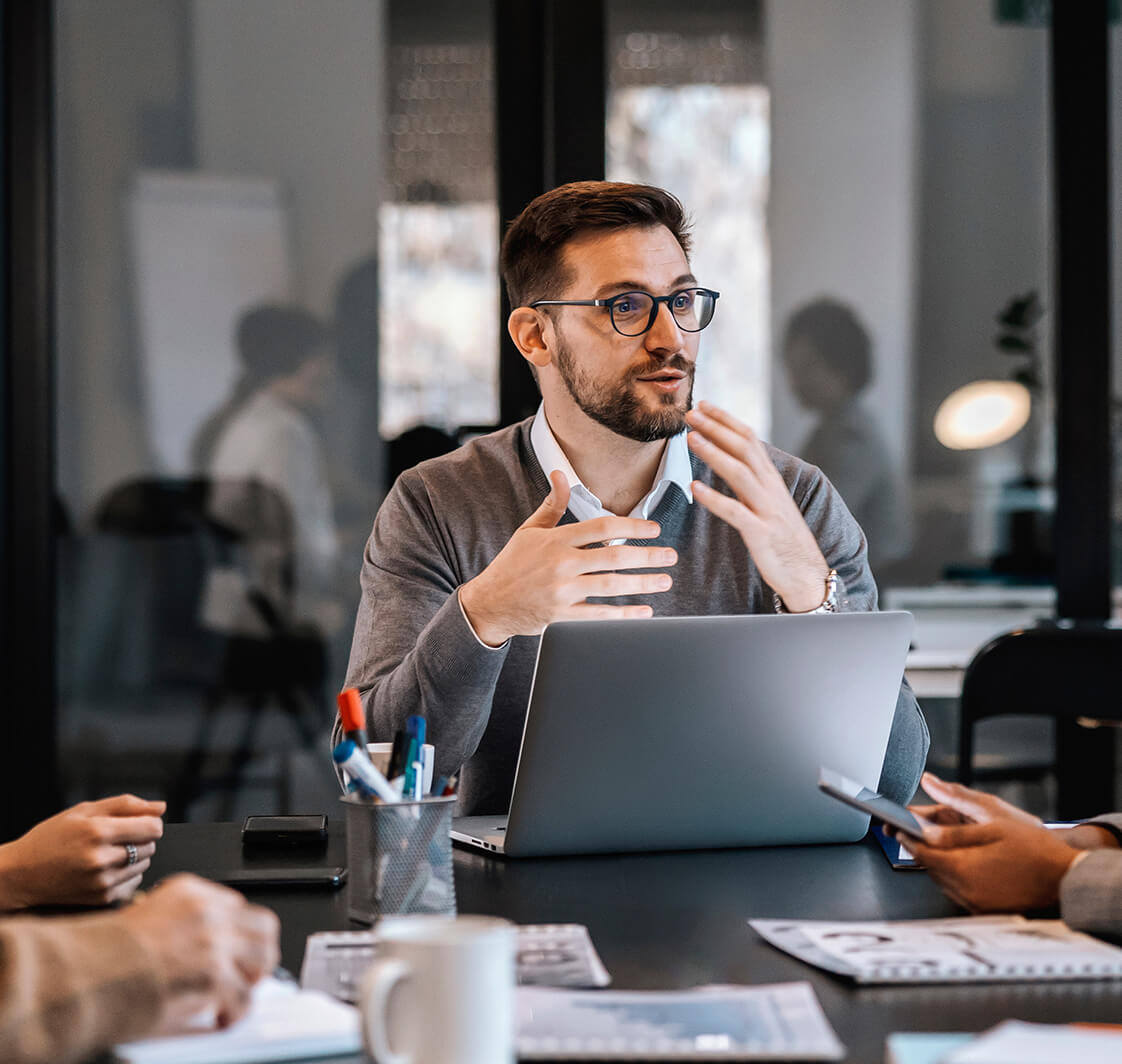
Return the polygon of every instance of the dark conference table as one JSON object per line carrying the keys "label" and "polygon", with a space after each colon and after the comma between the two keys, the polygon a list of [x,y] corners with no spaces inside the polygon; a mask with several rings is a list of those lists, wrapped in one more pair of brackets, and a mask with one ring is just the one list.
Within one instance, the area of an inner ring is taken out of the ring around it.
{"label": "dark conference table", "polygon": [[[518,923],[571,922],[586,924],[617,989],[674,989],[709,983],[753,984],[805,980],[812,984],[824,1010],[848,1052],[846,1061],[880,1064],[886,1035],[897,1030],[981,1031],[1008,1017],[1041,1022],[1118,1021],[1122,1015],[1122,982],[862,988],[797,961],[760,940],[745,922],[752,917],[827,919],[904,919],[962,915],[920,871],[893,871],[872,838],[852,845],[519,860],[503,860],[455,847],[454,866],[459,913],[497,914]],[[347,929],[345,887],[339,890],[249,890],[246,896],[275,910],[282,920],[282,963],[298,975],[307,935],[314,931]],[[166,828],[146,884],[179,870],[206,874],[245,866],[237,824],[171,825]],[[346,865],[342,818],[332,817],[327,851],[314,858],[289,858],[295,864]]]}

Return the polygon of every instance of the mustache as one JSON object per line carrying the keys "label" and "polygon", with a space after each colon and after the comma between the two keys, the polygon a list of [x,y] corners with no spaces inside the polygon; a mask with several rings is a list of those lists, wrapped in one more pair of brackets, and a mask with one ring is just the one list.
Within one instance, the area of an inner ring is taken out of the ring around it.
{"label": "mustache", "polygon": [[645,365],[632,371],[631,376],[632,380],[658,373],[667,370],[675,370],[692,379],[695,369],[694,363],[680,354],[674,354],[664,358],[652,360]]}

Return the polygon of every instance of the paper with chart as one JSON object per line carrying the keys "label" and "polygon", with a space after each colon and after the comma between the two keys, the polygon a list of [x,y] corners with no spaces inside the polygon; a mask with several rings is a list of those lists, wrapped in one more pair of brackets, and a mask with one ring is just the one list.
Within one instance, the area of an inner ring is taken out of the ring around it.
{"label": "paper with chart", "polygon": [[518,1054],[520,1059],[595,1060],[623,1059],[752,1060],[838,1060],[845,1053],[807,982],[764,986],[711,986],[682,991],[573,991],[525,987],[518,990]]}
{"label": "paper with chart", "polygon": [[1041,981],[1122,978],[1122,950],[1068,928],[1060,920],[1028,920],[1018,915],[887,922],[848,922],[749,920],[750,925],[770,944],[810,964],[867,983]]}
{"label": "paper with chart", "polygon": [[[586,927],[576,924],[521,925],[517,929],[517,976],[520,985],[539,985],[561,987],[600,987],[608,985],[611,979],[594,947]],[[309,935],[301,973],[301,985],[307,989],[318,989],[346,1001],[356,1001],[361,980],[376,955],[377,929],[367,931],[322,932]]]}

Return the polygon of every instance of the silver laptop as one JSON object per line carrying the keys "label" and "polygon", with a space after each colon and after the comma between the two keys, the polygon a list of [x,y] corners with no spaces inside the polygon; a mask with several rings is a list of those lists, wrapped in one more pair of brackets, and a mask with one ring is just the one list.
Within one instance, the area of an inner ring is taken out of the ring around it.
{"label": "silver laptop", "polygon": [[549,624],[541,639],[508,816],[456,818],[452,839],[510,857],[856,841],[867,831],[868,816],[836,802],[817,790],[819,768],[823,763],[874,788],[879,780],[913,626],[912,615],[902,612],[808,615],[754,615]]}

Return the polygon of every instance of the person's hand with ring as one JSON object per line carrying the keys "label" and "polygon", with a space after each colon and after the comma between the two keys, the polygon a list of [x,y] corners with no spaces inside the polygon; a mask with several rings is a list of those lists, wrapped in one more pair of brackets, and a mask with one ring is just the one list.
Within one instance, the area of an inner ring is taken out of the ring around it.
{"label": "person's hand with ring", "polygon": [[127,794],[71,807],[33,827],[26,835],[0,847],[0,909],[8,911],[46,905],[103,905],[128,899],[138,888],[163,831],[164,802],[146,800]]}

